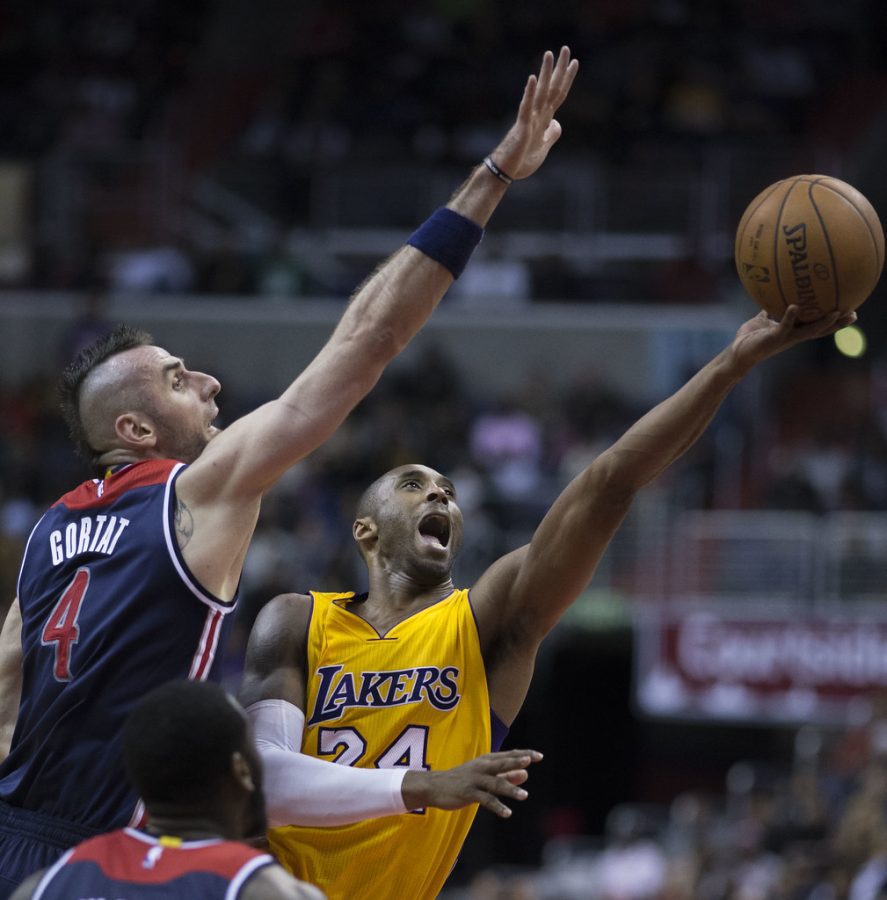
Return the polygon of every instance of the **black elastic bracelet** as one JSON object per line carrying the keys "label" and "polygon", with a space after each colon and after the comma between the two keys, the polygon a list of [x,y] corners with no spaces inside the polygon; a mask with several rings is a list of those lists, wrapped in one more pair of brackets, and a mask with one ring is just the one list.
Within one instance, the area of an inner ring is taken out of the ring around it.
{"label": "black elastic bracelet", "polygon": [[475,248],[482,238],[484,230],[474,222],[446,207],[442,207],[436,210],[410,237],[406,243],[416,248],[448,269],[454,278],[458,278],[467,264]]}
{"label": "black elastic bracelet", "polygon": [[508,185],[512,184],[514,179],[506,173],[488,156],[484,158],[483,163],[491,173],[504,183]]}

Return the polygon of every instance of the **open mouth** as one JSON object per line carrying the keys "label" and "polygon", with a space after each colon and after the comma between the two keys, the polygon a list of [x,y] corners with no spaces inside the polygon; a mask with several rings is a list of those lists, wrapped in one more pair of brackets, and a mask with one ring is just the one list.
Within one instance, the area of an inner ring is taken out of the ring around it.
{"label": "open mouth", "polygon": [[442,548],[447,546],[450,538],[450,522],[448,518],[440,514],[430,514],[422,519],[419,525],[419,533],[424,537],[436,540]]}

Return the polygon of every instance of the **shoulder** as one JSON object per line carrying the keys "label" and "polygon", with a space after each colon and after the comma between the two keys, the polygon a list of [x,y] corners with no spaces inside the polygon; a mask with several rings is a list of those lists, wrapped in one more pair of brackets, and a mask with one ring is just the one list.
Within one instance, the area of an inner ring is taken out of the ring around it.
{"label": "shoulder", "polygon": [[71,849],[67,858],[70,862],[95,861],[131,852],[143,852],[143,848],[139,846],[139,842],[123,829],[118,829],[113,831],[102,833],[86,839]]}
{"label": "shoulder", "polygon": [[314,607],[313,597],[309,595],[296,593],[284,593],[273,597],[261,610],[256,619],[253,631],[258,636],[283,628],[290,629],[297,629],[303,626],[307,629]]}
{"label": "shoulder", "polygon": [[510,601],[512,591],[519,578],[521,569],[529,549],[526,545],[504,555],[494,562],[481,576],[470,590],[470,601],[476,620],[482,644],[486,646],[499,639],[515,624],[513,620],[516,611]]}
{"label": "shoulder", "polygon": [[[241,701],[246,705],[268,696],[268,682],[275,682],[284,674],[302,670],[305,664],[305,657],[312,611],[312,597],[300,594],[281,594],[269,601],[259,613],[253,626],[248,640],[241,691]],[[273,692],[269,695],[287,698],[290,694]]]}
{"label": "shoulder", "polygon": [[164,489],[172,474],[183,468],[184,464],[176,460],[163,458],[153,458],[125,464],[115,468],[109,476],[89,479],[64,495],[52,505],[52,510],[61,510],[76,511],[111,505],[129,492],[151,488]]}
{"label": "shoulder", "polygon": [[325,895],[317,888],[297,880],[283,869],[280,865],[270,864],[259,869],[247,881],[238,895],[239,900],[324,900]]}

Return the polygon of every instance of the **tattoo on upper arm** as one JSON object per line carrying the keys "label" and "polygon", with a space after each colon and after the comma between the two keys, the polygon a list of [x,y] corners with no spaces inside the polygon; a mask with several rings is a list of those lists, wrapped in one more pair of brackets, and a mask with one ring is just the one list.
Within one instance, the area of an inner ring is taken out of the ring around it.
{"label": "tattoo on upper arm", "polygon": [[194,526],[193,517],[189,508],[181,499],[177,499],[174,517],[174,521],[178,544],[180,549],[184,549],[189,542],[193,534]]}

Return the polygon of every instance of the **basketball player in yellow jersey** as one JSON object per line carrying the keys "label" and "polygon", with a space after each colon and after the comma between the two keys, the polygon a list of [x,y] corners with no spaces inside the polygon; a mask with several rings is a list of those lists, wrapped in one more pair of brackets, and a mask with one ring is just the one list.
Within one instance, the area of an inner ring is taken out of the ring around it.
{"label": "basketball player in yellow jersey", "polygon": [[[307,646],[308,671],[317,673],[308,683],[305,727],[302,745],[305,751],[342,764],[386,768],[447,769],[499,747],[505,728],[491,730],[490,702],[472,609],[465,590],[453,590],[442,599],[380,632],[359,614],[365,600],[350,594],[313,594]],[[272,850],[289,867],[308,872],[313,883],[328,883],[329,897],[383,897],[433,897],[441,889],[475,816],[476,805],[453,811],[428,808],[397,817],[378,818],[336,828],[283,827],[268,832]],[[391,878],[378,877],[387,870]]]}
{"label": "basketball player in yellow jersey", "polygon": [[[256,718],[266,754],[298,751],[345,766],[414,771],[448,767],[497,746],[524,702],[540,642],[590,580],[600,558],[638,491],[693,445],[734,385],[757,363],[804,340],[825,336],[855,320],[855,314],[832,314],[809,324],[797,324],[798,308],[792,305],[779,323],[762,313],[742,325],[731,343],[675,393],[645,415],[562,491],[528,544],[497,560],[469,591],[455,588],[450,573],[464,533],[454,485],[440,473],[421,465],[405,465],[383,475],[362,495],[352,533],[368,568],[368,594],[284,594],[273,599],[258,616],[247,652],[243,699],[260,713],[267,704],[279,719],[276,727]],[[475,812],[425,809],[334,828],[276,827],[270,831],[271,846],[282,863],[299,878],[320,886],[332,900],[363,897],[368,900],[433,898],[442,889]],[[332,811],[349,799],[331,798]]]}

